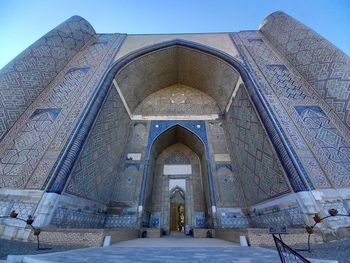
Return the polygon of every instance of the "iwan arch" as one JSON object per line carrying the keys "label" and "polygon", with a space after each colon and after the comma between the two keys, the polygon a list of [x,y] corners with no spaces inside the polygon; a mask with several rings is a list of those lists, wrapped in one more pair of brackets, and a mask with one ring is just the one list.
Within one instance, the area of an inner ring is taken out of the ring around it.
{"label": "iwan arch", "polygon": [[[329,208],[335,208],[344,213],[350,213],[350,153],[349,140],[350,58],[316,33],[282,12],[276,12],[266,18],[258,30],[232,33],[157,35],[97,34],[88,22],[79,17],[72,17],[36,42],[0,71],[1,124],[0,129],[0,215],[16,210],[24,218],[30,214],[35,216],[35,225],[45,229],[49,240],[55,233],[79,231],[89,233],[94,229],[118,232],[129,238],[136,236],[141,228],[153,234],[170,234],[179,224],[188,225],[198,235],[212,229],[218,237],[226,238],[253,228],[266,230],[268,226],[287,225],[292,231],[310,224],[315,213],[326,214]],[[323,224],[320,228],[324,238],[349,236],[349,219],[335,219]],[[7,218],[1,221],[0,235],[9,238],[30,239],[30,231]]]}

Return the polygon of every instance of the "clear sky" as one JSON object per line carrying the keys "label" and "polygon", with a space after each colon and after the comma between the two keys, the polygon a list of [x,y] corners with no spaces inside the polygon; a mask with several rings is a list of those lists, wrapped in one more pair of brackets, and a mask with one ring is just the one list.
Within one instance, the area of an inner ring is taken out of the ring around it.
{"label": "clear sky", "polygon": [[228,1],[184,0],[149,0],[139,1],[129,0],[125,1],[111,0],[0,0],[0,69],[27,47],[56,26],[73,15],[80,15],[89,21],[98,33],[182,33],[205,32],[235,32],[241,30],[248,30],[257,29],[262,20],[271,13],[277,10],[281,10],[292,16],[321,34],[350,56],[350,0],[232,0]]}

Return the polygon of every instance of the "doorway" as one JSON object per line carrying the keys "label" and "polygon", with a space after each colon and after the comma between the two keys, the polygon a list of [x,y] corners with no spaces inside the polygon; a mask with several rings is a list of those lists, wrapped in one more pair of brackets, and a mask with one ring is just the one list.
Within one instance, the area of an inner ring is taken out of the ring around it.
{"label": "doorway", "polygon": [[150,227],[158,227],[162,229],[164,233],[178,232],[180,225],[184,234],[186,224],[191,228],[202,228],[197,219],[197,214],[207,214],[209,203],[209,196],[205,152],[203,143],[194,134],[182,127],[176,125],[163,133],[157,138],[152,146],[150,155],[149,170],[150,176],[147,184],[145,208],[146,213],[153,219],[157,216],[159,224],[155,225],[150,224]]}
{"label": "doorway", "polygon": [[[183,232],[186,224],[185,216],[185,209],[186,205],[185,198],[186,193],[185,192],[180,186],[176,185],[175,187],[171,189],[170,204],[170,228],[171,232]],[[173,181],[180,181],[178,180],[170,180],[170,186],[172,182]],[[184,179],[181,180],[185,181]]]}

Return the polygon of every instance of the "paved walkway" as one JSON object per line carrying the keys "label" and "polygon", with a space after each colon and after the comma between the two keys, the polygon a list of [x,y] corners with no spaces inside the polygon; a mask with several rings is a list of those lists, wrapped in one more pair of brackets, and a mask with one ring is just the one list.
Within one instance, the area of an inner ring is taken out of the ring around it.
{"label": "paved walkway", "polygon": [[164,237],[162,238],[148,238],[131,240],[118,243],[109,247],[101,247],[80,249],[56,253],[52,253],[25,257],[23,262],[30,263],[53,263],[72,262],[70,263],[82,262],[86,263],[99,262],[109,263],[120,262],[126,263],[133,262],[143,262],[147,263],[156,262],[163,263],[196,262],[219,262],[217,263],[230,262],[247,263],[251,262],[268,263],[276,263],[280,262],[277,252],[267,249],[255,247],[241,247],[234,243],[212,238],[200,238],[182,237],[178,238],[170,237]]}
{"label": "paved walkway", "polygon": [[41,244],[42,249],[43,248],[52,248],[48,250],[37,250],[37,243],[35,242],[26,242],[11,240],[0,239],[0,261],[6,259],[8,255],[27,255],[36,254],[49,253],[65,251],[74,249],[75,248],[82,248],[82,246],[78,247],[58,246],[53,246],[51,245]]}

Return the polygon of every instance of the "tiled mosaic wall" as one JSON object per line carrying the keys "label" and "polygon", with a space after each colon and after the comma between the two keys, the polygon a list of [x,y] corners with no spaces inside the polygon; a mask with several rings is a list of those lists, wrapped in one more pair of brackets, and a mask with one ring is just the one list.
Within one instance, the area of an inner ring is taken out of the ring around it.
{"label": "tiled mosaic wall", "polygon": [[234,168],[233,173],[242,188],[247,205],[251,205],[290,192],[288,185],[283,173],[280,162],[273,151],[272,146],[265,131],[262,126],[242,84],[239,89],[226,116],[226,128],[231,145],[231,151]]}
{"label": "tiled mosaic wall", "polygon": [[[338,198],[335,200],[327,200],[321,201],[321,209],[320,213],[323,217],[328,215],[328,210],[331,209],[337,209],[340,215],[341,214],[345,215],[350,213],[350,198],[346,198],[342,199]],[[330,217],[328,221],[332,226],[336,228],[341,227],[349,227],[350,223],[350,219],[347,217]]]}
{"label": "tiled mosaic wall", "polygon": [[[140,190],[142,182],[146,154],[152,144],[147,144],[147,135],[151,139],[175,123],[181,125],[199,136],[206,147],[198,155],[202,160],[203,186],[192,191],[206,193],[195,194],[193,198],[193,224],[199,226],[210,224],[205,218],[212,205],[217,205],[219,226],[228,228],[247,227],[266,227],[272,224],[286,223],[291,226],[301,226],[303,222],[302,212],[294,198],[292,205],[281,202],[262,210],[243,213],[239,207],[247,207],[271,199],[291,193],[282,168],[250,100],[251,93],[248,88],[255,89],[263,106],[269,113],[277,134],[269,134],[270,138],[282,136],[290,155],[300,171],[300,181],[306,182],[299,191],[334,187],[343,193],[318,200],[316,209],[325,214],[329,208],[336,208],[343,213],[348,213],[350,208],[349,198],[345,192],[350,185],[349,76],[349,58],[315,33],[283,13],[277,12],[268,17],[259,31],[248,31],[230,34],[240,54],[240,59],[253,77],[257,85],[253,87],[240,87],[224,120],[211,121],[173,121],[131,122],[115,89],[111,87],[99,114],[78,157],[65,190],[66,196],[61,194],[51,222],[52,226],[81,228],[112,227],[132,228],[136,226],[137,206],[140,200],[155,197],[150,190],[144,198]],[[0,72],[0,98],[8,98],[0,110],[0,189],[46,189],[51,173],[91,100],[99,89],[101,80],[124,39],[121,34],[96,35],[90,25],[82,18],[73,17],[40,39]],[[0,195],[0,212],[8,214],[11,209],[17,209],[23,217],[33,213],[43,193],[37,190],[35,199],[27,198],[30,194],[20,196],[15,193]],[[144,225],[161,226],[160,212],[145,211]],[[226,70],[231,72],[228,78],[220,78],[221,83],[228,84],[225,92],[231,91],[238,78],[236,70]],[[203,62],[202,53],[182,48],[182,60],[189,58],[183,54],[198,56],[198,62]],[[173,63],[169,85],[179,81],[177,64]],[[146,183],[145,190],[162,185],[151,177]],[[199,68],[197,80],[207,80],[207,69]],[[215,97],[223,103],[229,95],[221,96],[220,89],[215,89]],[[217,161],[215,155],[231,153],[231,159]],[[197,142],[189,137],[183,142],[194,149]],[[350,222],[341,220],[332,222],[337,225],[347,226]],[[227,71],[220,68],[209,73],[220,75]],[[165,66],[174,62],[174,55],[168,60],[163,60]],[[181,76],[190,84],[193,75]],[[189,60],[182,63],[189,69],[193,66]],[[139,159],[129,158],[129,153],[140,155]],[[146,72],[158,72],[156,68],[147,68]],[[129,93],[130,100],[140,99]],[[151,160],[149,170],[157,164]],[[181,68],[182,75],[191,71]],[[15,90],[15,97],[7,96]],[[207,63],[198,63],[205,68]],[[160,82],[151,80],[152,85]],[[58,178],[63,185],[67,182]],[[110,206],[107,214],[107,202]],[[210,88],[217,85],[206,85]],[[141,86],[137,92],[142,92]]]}
{"label": "tiled mosaic wall", "polygon": [[310,188],[341,187],[350,187],[350,155],[349,132],[332,109],[319,95],[314,89],[299,73],[294,67],[287,62],[285,58],[275,52],[268,40],[258,31],[232,33],[232,37],[249,69],[257,83],[260,94],[265,101],[267,107],[272,111],[274,120],[279,125],[288,144],[290,151],[294,151],[293,155],[303,173],[303,179],[307,181]]}
{"label": "tiled mosaic wall", "polygon": [[137,215],[135,214],[133,215],[107,215],[106,218],[104,226],[106,228],[131,228],[131,229],[139,227],[137,223]]}
{"label": "tiled mosaic wall", "polygon": [[[106,206],[103,204],[74,196],[68,196],[63,194],[45,193],[43,199],[48,195],[51,195],[51,197],[58,198],[52,202],[44,204],[42,202],[38,205],[45,205],[38,210],[45,213],[45,216],[49,217],[51,221],[49,221],[43,225],[39,225],[37,226],[64,228],[99,228],[103,227],[105,221],[106,215]],[[36,213],[35,216],[39,216]]]}
{"label": "tiled mosaic wall", "polygon": [[93,210],[89,211],[80,209],[81,208],[74,209],[71,207],[65,207],[59,206],[55,211],[50,225],[57,227],[84,228],[102,228],[104,225],[105,217],[106,217],[105,213],[99,212]]}
{"label": "tiled mosaic wall", "polygon": [[0,189],[0,216],[8,215],[14,210],[18,212],[18,217],[20,218],[27,219],[28,215],[34,215],[35,210],[38,203],[41,197],[41,191],[24,191],[4,189]]}
{"label": "tiled mosaic wall", "polygon": [[182,84],[176,84],[169,87],[164,88],[153,93],[144,99],[136,108],[134,112],[135,115],[151,115],[155,116],[160,115],[160,116],[169,115],[169,116],[176,115],[196,115],[215,114],[219,114],[220,110],[216,102],[213,98],[209,96],[205,93],[198,90],[194,88],[189,87]]}
{"label": "tiled mosaic wall", "polygon": [[[246,206],[247,204],[241,185],[241,183],[237,175],[233,171],[236,161],[229,158],[230,154],[230,150],[228,136],[225,131],[223,120],[216,121],[206,121],[208,141],[210,148],[212,158],[211,158],[216,198],[217,206],[220,207],[239,207]],[[215,156],[224,156],[224,158],[218,158]]]}
{"label": "tiled mosaic wall", "polygon": [[[113,202],[112,206],[131,207],[138,207],[140,187],[144,164],[143,163],[147,141],[147,137],[148,133],[147,128],[145,122],[133,122],[129,125],[131,126],[127,142],[124,151],[123,155],[121,156],[120,165],[118,171],[116,175],[116,183],[113,194]],[[137,155],[139,158],[133,158],[132,155]]]}
{"label": "tiled mosaic wall", "polygon": [[217,214],[220,226],[223,228],[266,228],[270,226],[286,225],[289,227],[301,227],[305,224],[304,221],[302,212],[297,204],[285,207],[274,206],[264,209],[258,211],[254,210],[254,212],[250,211],[248,215],[248,211],[244,216],[241,211],[237,211],[237,209],[223,208],[218,208],[218,212]]}
{"label": "tiled mosaic wall", "polygon": [[74,16],[69,19],[45,35],[28,48],[7,65],[0,71],[0,141],[6,133],[14,124],[20,116],[28,107],[55,78],[66,65],[89,40],[96,33],[88,22],[79,16]]}
{"label": "tiled mosaic wall", "polygon": [[111,86],[109,93],[105,102],[97,118],[93,128],[88,137],[72,172],[71,177],[65,192],[104,203],[105,204],[111,201],[111,197],[114,193],[118,168],[120,163],[130,128],[130,119],[120,98],[114,86]]}
{"label": "tiled mosaic wall", "polygon": [[[102,77],[125,36],[117,34],[109,35],[94,35],[84,47],[60,72],[57,76],[27,109],[18,120],[0,143],[0,187],[15,189],[45,189],[51,171],[83,113],[94,94]],[[55,40],[61,42],[60,37]]]}
{"label": "tiled mosaic wall", "polygon": [[266,18],[263,22],[260,30],[271,43],[295,68],[312,86],[321,98],[332,107],[332,110],[336,113],[340,120],[350,128],[350,57],[348,56],[324,38],[288,15],[282,12],[275,12]]}

